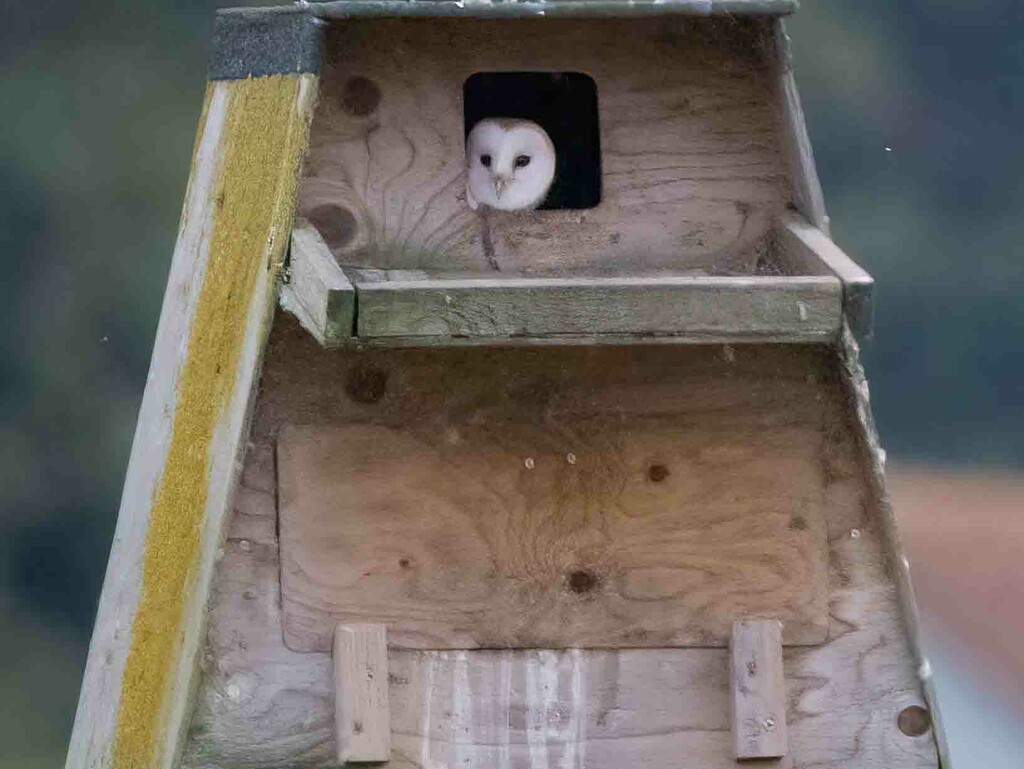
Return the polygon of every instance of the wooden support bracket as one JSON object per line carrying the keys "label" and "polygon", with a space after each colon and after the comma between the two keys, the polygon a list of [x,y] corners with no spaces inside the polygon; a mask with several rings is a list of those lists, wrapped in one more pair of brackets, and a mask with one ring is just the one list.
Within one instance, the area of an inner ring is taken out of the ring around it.
{"label": "wooden support bracket", "polygon": [[335,346],[351,339],[354,331],[356,307],[355,289],[335,260],[330,250],[315,227],[303,218],[297,216],[292,233],[288,280],[282,287],[280,301],[283,307],[297,317],[302,325],[325,347]]}
{"label": "wooden support bracket", "polygon": [[731,665],[731,678],[732,728],[736,760],[781,758],[786,755],[788,741],[785,708],[785,693],[782,651],[782,624],[775,620],[744,620],[734,622],[730,647]]}
{"label": "wooden support bracket", "polygon": [[386,628],[380,624],[338,625],[334,636],[333,659],[335,691],[335,717],[338,761],[342,763],[384,762],[390,760],[390,737],[391,733]]}
{"label": "wooden support bracket", "polygon": [[866,340],[872,336],[874,315],[873,298],[874,279],[830,239],[827,234],[799,214],[789,213],[782,217],[777,233],[780,256],[786,268],[795,274],[808,275],[833,275],[842,283],[843,311],[851,328],[859,339]]}

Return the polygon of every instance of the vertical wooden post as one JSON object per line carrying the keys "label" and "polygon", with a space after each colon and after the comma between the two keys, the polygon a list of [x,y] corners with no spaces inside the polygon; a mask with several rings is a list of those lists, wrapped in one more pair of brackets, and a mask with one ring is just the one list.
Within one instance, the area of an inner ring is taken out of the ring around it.
{"label": "vertical wooden post", "polygon": [[382,762],[390,760],[390,716],[386,630],[384,625],[376,624],[359,625],[338,625],[334,634],[333,658],[335,693],[335,717],[338,759],[340,763],[353,762]]}
{"label": "vertical wooden post", "polygon": [[733,623],[730,649],[731,657],[731,690],[733,735],[736,760],[780,758],[786,755],[788,739],[785,712],[785,692],[782,654],[781,623],[775,620],[744,620]]}
{"label": "vertical wooden post", "polygon": [[214,51],[180,227],[124,487],[115,536],[99,606],[66,763],[67,769],[169,769],[176,766],[191,716],[208,596],[247,432],[260,361],[276,303],[277,279],[289,238],[298,177],[319,81],[322,27],[310,13],[302,8],[220,13],[215,30]]}

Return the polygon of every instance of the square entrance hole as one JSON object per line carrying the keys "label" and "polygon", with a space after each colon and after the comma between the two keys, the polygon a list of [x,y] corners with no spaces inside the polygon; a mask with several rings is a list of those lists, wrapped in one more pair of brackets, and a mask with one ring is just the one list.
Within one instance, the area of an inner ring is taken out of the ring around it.
{"label": "square entrance hole", "polygon": [[587,209],[597,207],[601,198],[601,157],[596,84],[590,76],[575,72],[493,72],[472,74],[464,83],[464,126],[466,138],[479,121],[489,118],[505,118],[530,120],[542,127],[550,138],[555,148],[556,166],[554,179],[544,201],[537,208],[541,210]]}

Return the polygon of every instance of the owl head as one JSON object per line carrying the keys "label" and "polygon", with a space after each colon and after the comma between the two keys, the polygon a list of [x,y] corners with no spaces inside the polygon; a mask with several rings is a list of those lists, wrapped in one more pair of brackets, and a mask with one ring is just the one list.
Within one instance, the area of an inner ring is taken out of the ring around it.
{"label": "owl head", "polygon": [[542,127],[529,120],[505,118],[487,118],[477,123],[470,132],[466,144],[468,171],[467,200],[473,210],[481,205],[504,211],[532,210],[543,201],[554,179],[556,163],[556,155],[553,142]]}

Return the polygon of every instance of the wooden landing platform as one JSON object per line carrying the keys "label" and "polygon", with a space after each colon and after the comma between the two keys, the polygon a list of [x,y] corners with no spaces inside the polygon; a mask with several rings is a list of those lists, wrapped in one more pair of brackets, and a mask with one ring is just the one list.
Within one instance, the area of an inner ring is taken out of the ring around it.
{"label": "wooden landing platform", "polygon": [[387,346],[438,346],[572,344],[779,342],[786,343],[835,342],[846,316],[860,335],[871,336],[873,280],[826,236],[795,213],[782,217],[773,238],[770,259],[761,267],[771,274],[721,275],[664,272],[644,276],[622,275],[530,276],[474,272],[447,272],[401,269],[342,268],[313,224],[300,219],[293,234],[289,280],[281,295],[282,306],[297,317],[324,347],[360,345]]}

